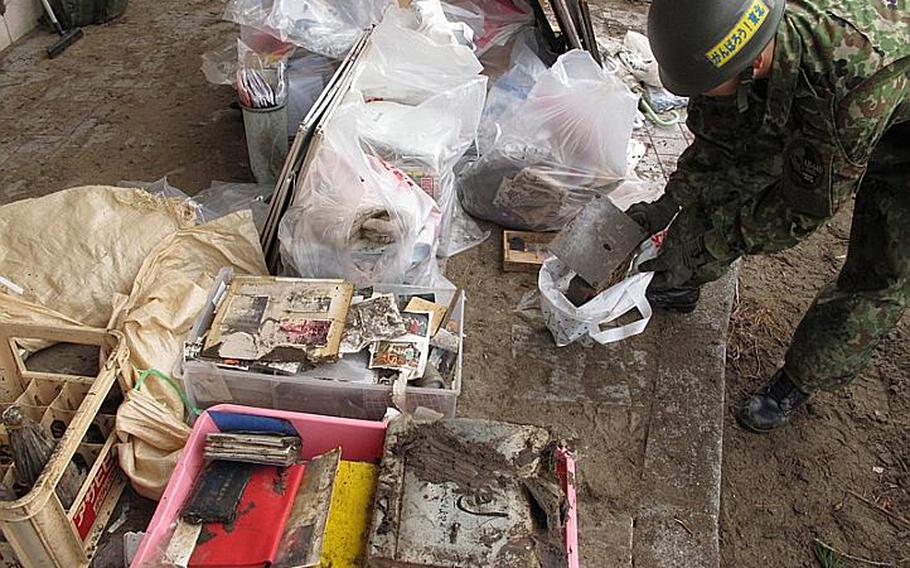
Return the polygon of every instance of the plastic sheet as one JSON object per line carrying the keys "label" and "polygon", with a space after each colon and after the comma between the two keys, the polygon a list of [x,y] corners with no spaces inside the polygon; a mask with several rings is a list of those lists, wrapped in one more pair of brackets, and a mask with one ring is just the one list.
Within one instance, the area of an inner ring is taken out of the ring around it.
{"label": "plastic sheet", "polygon": [[389,0],[230,0],[225,9],[224,18],[237,23],[270,32],[283,41],[292,43],[313,52],[339,59],[351,48],[363,30],[380,21],[383,11],[389,4]]}
{"label": "plastic sheet", "polygon": [[206,223],[234,212],[250,209],[257,228],[261,227],[268,213],[267,201],[274,190],[274,185],[267,184],[212,181],[210,187],[201,191],[192,197],[183,191],[169,184],[166,176],[153,182],[131,181],[120,181],[119,186],[141,188],[154,195],[166,198],[178,199],[196,211],[195,218],[200,223]]}
{"label": "plastic sheet", "polygon": [[529,95],[502,125],[500,135],[490,150],[463,170],[459,190],[464,207],[471,213],[511,228],[536,231],[560,230],[595,194],[608,194],[627,171],[627,152],[637,105],[637,97],[614,75],[600,68],[586,51],[574,50],[560,57],[552,68],[540,74]]}
{"label": "plastic sheet", "polygon": [[274,185],[269,184],[244,183],[212,181],[210,187],[199,192],[192,198],[201,208],[205,223],[235,212],[249,209],[252,213],[254,223],[258,230],[262,227],[268,214],[269,206],[266,202],[274,191]]}

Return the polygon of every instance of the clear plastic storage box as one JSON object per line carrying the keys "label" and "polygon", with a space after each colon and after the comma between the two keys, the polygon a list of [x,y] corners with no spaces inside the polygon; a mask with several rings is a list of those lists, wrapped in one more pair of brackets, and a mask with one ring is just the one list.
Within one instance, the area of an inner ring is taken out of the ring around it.
{"label": "clear plastic storage box", "polygon": [[[186,357],[182,363],[182,376],[190,402],[200,411],[218,404],[232,404],[360,419],[379,420],[383,418],[388,407],[394,407],[392,385],[372,384],[372,375],[366,371],[366,358],[362,353],[355,356],[347,355],[337,363],[324,365],[299,375],[287,376],[222,368],[212,362]],[[426,407],[453,418],[462,382],[464,295],[460,290],[450,319],[458,323],[458,333],[461,344],[451,387],[446,389],[408,386],[404,394],[404,411],[412,412],[419,407]],[[210,326],[218,303],[230,284],[233,274],[230,269],[223,269],[217,278],[205,310],[201,312],[188,338],[188,345],[196,344]],[[394,285],[374,285],[374,291],[382,293],[409,294],[435,293],[438,304],[450,305],[457,291]]]}

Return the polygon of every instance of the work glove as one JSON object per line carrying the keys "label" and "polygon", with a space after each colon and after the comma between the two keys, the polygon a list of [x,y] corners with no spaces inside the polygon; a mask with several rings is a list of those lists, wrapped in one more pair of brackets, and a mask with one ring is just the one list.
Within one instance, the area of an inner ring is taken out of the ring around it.
{"label": "work glove", "polygon": [[664,195],[653,203],[643,202],[635,203],[626,211],[626,215],[631,218],[651,235],[658,233],[667,227],[679,210],[679,206],[675,200],[667,194]]}
{"label": "work glove", "polygon": [[682,288],[691,280],[699,268],[714,259],[706,249],[704,243],[705,227],[703,221],[690,211],[683,210],[670,227],[657,258],[643,263],[638,269],[642,272],[654,272],[655,274],[648,289],[659,290]]}

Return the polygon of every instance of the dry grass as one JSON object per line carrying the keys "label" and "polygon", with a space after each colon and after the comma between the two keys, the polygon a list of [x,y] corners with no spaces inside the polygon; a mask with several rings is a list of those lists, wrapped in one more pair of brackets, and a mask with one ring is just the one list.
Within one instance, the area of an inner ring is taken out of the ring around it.
{"label": "dry grass", "polygon": [[767,379],[773,373],[787,346],[792,332],[775,317],[773,307],[761,305],[755,302],[737,297],[731,317],[727,348],[727,361],[733,371],[742,378],[751,380],[760,378]]}

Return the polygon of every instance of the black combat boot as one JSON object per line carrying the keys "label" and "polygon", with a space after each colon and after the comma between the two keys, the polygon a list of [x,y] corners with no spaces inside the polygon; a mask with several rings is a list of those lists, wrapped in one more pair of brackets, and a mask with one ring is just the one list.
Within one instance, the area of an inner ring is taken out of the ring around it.
{"label": "black combat boot", "polygon": [[646,293],[646,297],[653,308],[684,314],[692,313],[697,306],[700,296],[700,288],[691,287],[693,288],[679,288],[658,290],[648,289]]}
{"label": "black combat boot", "polygon": [[797,410],[809,399],[810,395],[804,392],[792,382],[784,371],[780,369],[770,383],[744,401],[738,411],[737,418],[741,425],[756,432],[764,433],[788,424]]}

